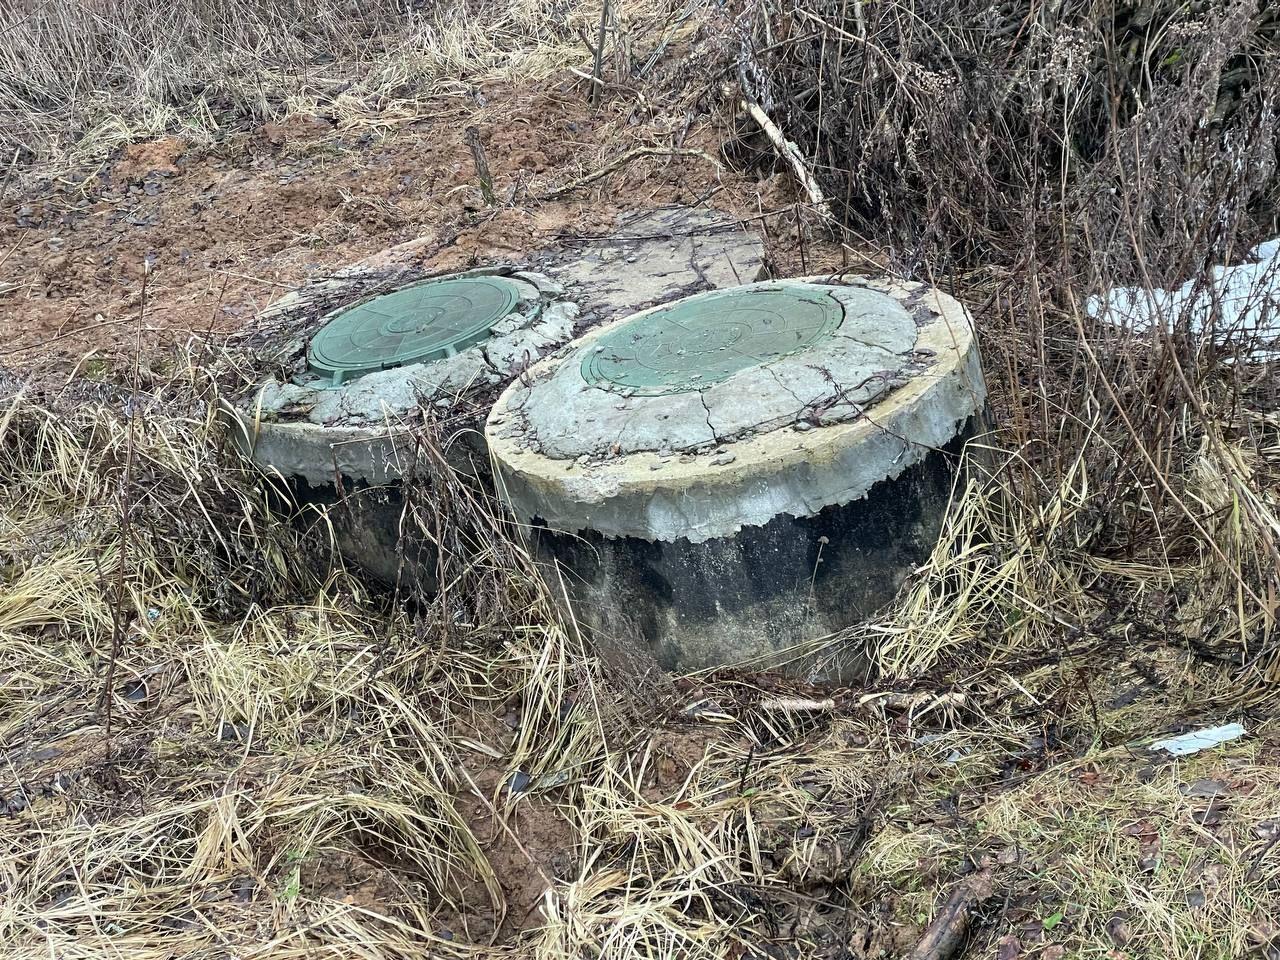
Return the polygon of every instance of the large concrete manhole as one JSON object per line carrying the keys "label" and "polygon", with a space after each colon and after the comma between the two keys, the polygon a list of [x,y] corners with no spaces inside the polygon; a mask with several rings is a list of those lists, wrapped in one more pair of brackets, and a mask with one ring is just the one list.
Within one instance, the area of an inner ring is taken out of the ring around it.
{"label": "large concrete manhole", "polygon": [[301,498],[330,505],[341,497],[349,509],[330,513],[340,547],[349,558],[384,579],[395,579],[401,568],[401,479],[425,468],[413,438],[426,410],[458,439],[444,452],[449,463],[466,473],[483,477],[489,462],[479,427],[500,390],[533,363],[570,341],[576,333],[637,308],[739,281],[756,280],[764,267],[761,241],[730,216],[712,211],[675,208],[628,216],[609,235],[573,238],[554,248],[538,250],[508,265],[437,276],[419,258],[422,244],[411,244],[314,282],[268,307],[258,328],[241,339],[240,352],[262,375],[233,407],[236,440],[261,466],[298,485]]}
{"label": "large concrete manhole", "polygon": [[491,413],[486,431],[501,490],[520,520],[535,525],[540,556],[556,565],[575,616],[614,654],[650,657],[666,669],[692,669],[776,658],[795,645],[847,627],[892,598],[908,573],[926,559],[940,531],[960,449],[985,406],[985,390],[969,317],[956,301],[926,286],[869,281],[806,280],[763,283],[690,297],[596,330],[531,370],[503,394]]}

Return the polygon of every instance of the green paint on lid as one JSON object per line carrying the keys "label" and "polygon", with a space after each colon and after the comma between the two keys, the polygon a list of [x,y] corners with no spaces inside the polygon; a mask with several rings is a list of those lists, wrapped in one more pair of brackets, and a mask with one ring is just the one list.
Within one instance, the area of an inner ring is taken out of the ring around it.
{"label": "green paint on lid", "polygon": [[654,396],[695,391],[724,380],[746,368],[767,363],[801,351],[830,335],[841,323],[845,314],[839,301],[808,286],[780,283],[735,288],[692,296],[646,314],[623,321],[596,340],[581,363],[581,376],[594,386],[631,395]]}
{"label": "green paint on lid", "polygon": [[513,312],[521,299],[522,285],[515,281],[498,276],[477,276],[425,281],[369,299],[335,312],[309,343],[308,362],[312,371],[332,378],[335,385],[370,372],[445,358],[486,339],[492,326]]}

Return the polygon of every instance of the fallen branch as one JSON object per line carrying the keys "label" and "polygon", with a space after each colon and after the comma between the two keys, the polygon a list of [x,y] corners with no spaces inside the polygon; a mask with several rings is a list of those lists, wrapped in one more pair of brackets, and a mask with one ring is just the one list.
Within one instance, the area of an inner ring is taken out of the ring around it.
{"label": "fallen branch", "polygon": [[797,178],[813,204],[824,219],[831,220],[832,216],[829,205],[816,179],[808,169],[797,145],[792,141],[787,140],[779,129],[758,104],[743,100],[742,105],[771,140],[779,154],[790,163]]}
{"label": "fallen branch", "polygon": [[643,94],[639,91],[621,84],[596,78],[591,74],[570,66],[566,68],[570,73],[594,85],[598,84],[611,90],[634,97],[641,105],[649,103]]}
{"label": "fallen branch", "polygon": [[658,147],[638,147],[626,152],[595,171],[571,183],[556,189],[542,196],[543,201],[555,199],[605,177],[633,160],[647,156],[698,157],[711,162],[719,172],[723,168],[718,160],[703,150],[690,148]]}
{"label": "fallen branch", "polygon": [[765,710],[787,713],[826,712],[833,710],[836,702],[830,698],[819,700],[807,698],[787,697],[776,697],[760,701],[760,707]]}
{"label": "fallen branch", "polygon": [[948,960],[961,945],[968,933],[973,909],[992,897],[994,888],[991,869],[984,869],[962,881],[952,892],[938,914],[930,923],[910,955],[910,960]]}

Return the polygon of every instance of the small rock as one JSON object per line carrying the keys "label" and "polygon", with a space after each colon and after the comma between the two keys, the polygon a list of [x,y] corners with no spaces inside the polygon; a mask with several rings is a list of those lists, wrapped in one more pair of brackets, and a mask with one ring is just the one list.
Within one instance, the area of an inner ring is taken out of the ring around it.
{"label": "small rock", "polygon": [[1223,795],[1228,792],[1227,786],[1220,781],[1207,779],[1199,779],[1189,784],[1180,787],[1180,792],[1185,796],[1211,798]]}
{"label": "small rock", "polygon": [[711,464],[715,466],[721,466],[730,464],[736,460],[736,456],[733,454],[726,454],[712,459]]}
{"label": "small rock", "polygon": [[697,716],[709,712],[716,712],[720,710],[719,704],[714,700],[707,698],[703,698],[692,702],[685,706],[681,712],[687,716]]}
{"label": "small rock", "polygon": [[1022,954],[1022,945],[1016,935],[1012,934],[1007,934],[998,942],[996,952],[997,960],[1015,960]]}
{"label": "small rock", "polygon": [[1106,924],[1106,931],[1116,948],[1123,948],[1129,941],[1131,936],[1126,918],[1118,914],[1111,917]]}
{"label": "small rock", "polygon": [[1253,829],[1253,833],[1258,839],[1269,840],[1280,838],[1280,821],[1272,820],[1263,820],[1256,824]]}
{"label": "small rock", "polygon": [[1198,825],[1208,827],[1214,827],[1220,824],[1228,804],[1226,800],[1221,798],[1213,798],[1208,806],[1192,813],[1192,821]]}

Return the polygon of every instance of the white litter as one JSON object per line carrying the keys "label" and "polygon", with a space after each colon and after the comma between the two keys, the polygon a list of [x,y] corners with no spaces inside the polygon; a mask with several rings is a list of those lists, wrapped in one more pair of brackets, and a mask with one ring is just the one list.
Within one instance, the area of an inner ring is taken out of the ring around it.
{"label": "white litter", "polygon": [[1234,343],[1245,346],[1250,359],[1259,360],[1280,356],[1280,236],[1255,246],[1250,252],[1250,261],[1239,265],[1215,267],[1208,278],[1186,282],[1175,290],[1149,289],[1142,287],[1115,288],[1103,296],[1091,296],[1086,303],[1086,311],[1091,317],[1103,319],[1116,326],[1142,334],[1158,324],[1164,329],[1172,329],[1176,323],[1185,322],[1192,333],[1199,335],[1210,329],[1217,344]]}
{"label": "white litter", "polygon": [[1162,750],[1174,756],[1184,756],[1197,753],[1233,740],[1245,735],[1246,729],[1239,722],[1196,731],[1153,743],[1149,749],[1153,751]]}

